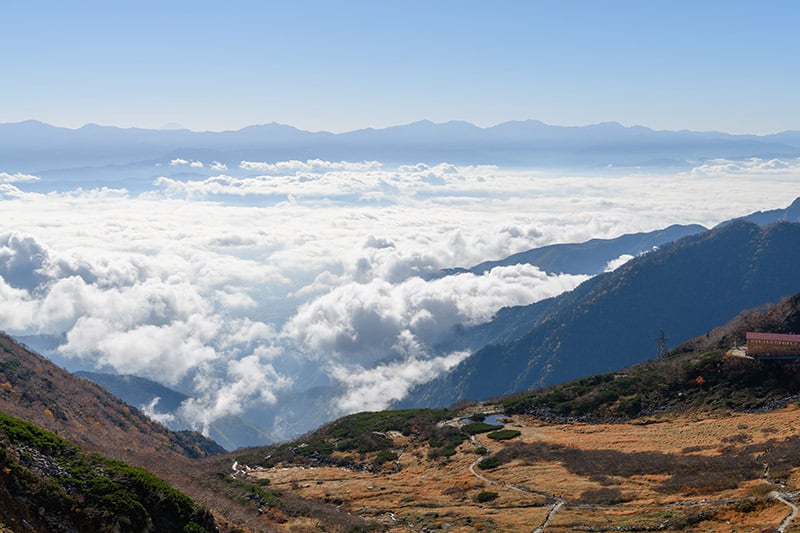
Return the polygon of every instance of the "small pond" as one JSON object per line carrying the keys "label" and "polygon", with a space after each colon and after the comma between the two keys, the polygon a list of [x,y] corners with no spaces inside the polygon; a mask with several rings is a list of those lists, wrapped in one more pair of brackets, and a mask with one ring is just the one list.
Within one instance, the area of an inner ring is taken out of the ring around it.
{"label": "small pond", "polygon": [[[504,426],[505,422],[500,421],[503,420],[507,420],[507,416],[502,413],[496,414],[486,415],[482,422],[487,424],[494,425]],[[475,421],[468,417],[464,417],[461,422],[468,423]]]}

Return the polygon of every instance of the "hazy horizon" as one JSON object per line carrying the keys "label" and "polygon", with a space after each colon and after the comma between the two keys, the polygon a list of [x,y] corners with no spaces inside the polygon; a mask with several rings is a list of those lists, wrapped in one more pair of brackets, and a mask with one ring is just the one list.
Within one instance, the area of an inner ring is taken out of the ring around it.
{"label": "hazy horizon", "polygon": [[588,123],[549,123],[533,117],[528,117],[481,124],[458,118],[440,121],[434,121],[427,118],[423,118],[407,122],[393,123],[379,126],[367,125],[352,129],[343,130],[305,129],[289,123],[275,122],[248,123],[231,129],[192,129],[177,123],[165,124],[159,127],[147,127],[136,125],[130,125],[106,124],[90,121],[73,126],[52,123],[32,118],[0,123],[0,125],[6,125],[35,122],[50,126],[74,131],[93,126],[154,131],[188,131],[194,133],[215,133],[236,132],[255,127],[275,125],[286,126],[308,133],[331,133],[335,135],[360,131],[388,129],[427,123],[439,126],[454,123],[461,123],[470,125],[484,130],[507,124],[532,122],[559,128],[578,128],[614,124],[627,128],[644,128],[658,132],[670,132],[717,133],[738,136],[756,136],[761,137],[791,132],[800,131],[800,126],[790,129],[779,130],[756,133],[747,131],[738,132],[718,130],[693,130],[685,128],[675,129],[661,129],[640,123],[623,123],[614,119]]}
{"label": "hazy horizon", "polygon": [[798,50],[794,26],[800,12],[797,2],[737,3],[714,1],[637,2],[618,0],[600,3],[575,0],[556,2],[507,1],[495,4],[473,1],[379,3],[349,0],[333,3],[312,0],[255,2],[247,0],[230,5],[202,2],[145,0],[129,5],[111,5],[96,0],[74,3],[41,0],[7,5],[3,16],[9,23],[0,37],[5,51],[3,97],[0,101],[0,122],[32,119],[73,128],[90,122],[157,129],[172,122],[197,131],[235,130],[250,124],[278,122],[309,131],[348,131],[428,120],[439,122],[462,119],[482,126],[531,117],[551,124],[576,125],[613,121],[665,130],[717,131],[760,134],[798,129],[800,107],[794,91],[800,75],[793,66]]}

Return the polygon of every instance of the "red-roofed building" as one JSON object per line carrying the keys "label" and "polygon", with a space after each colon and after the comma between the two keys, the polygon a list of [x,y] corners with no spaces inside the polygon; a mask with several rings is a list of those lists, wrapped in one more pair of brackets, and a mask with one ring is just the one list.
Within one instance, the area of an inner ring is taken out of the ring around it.
{"label": "red-roofed building", "polygon": [[796,357],[800,358],[800,335],[751,332],[746,332],[746,352],[748,356],[759,358],[792,358]]}

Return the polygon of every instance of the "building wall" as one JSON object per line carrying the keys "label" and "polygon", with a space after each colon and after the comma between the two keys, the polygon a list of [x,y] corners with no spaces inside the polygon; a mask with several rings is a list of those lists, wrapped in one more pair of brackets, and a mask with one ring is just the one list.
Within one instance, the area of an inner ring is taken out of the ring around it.
{"label": "building wall", "polygon": [[751,356],[786,355],[800,355],[800,342],[794,341],[768,340],[762,339],[747,339],[747,354]]}

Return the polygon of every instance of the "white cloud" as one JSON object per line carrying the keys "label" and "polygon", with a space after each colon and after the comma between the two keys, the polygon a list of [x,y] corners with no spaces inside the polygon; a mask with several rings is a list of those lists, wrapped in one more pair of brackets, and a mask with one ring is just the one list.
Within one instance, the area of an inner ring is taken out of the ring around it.
{"label": "white cloud", "polygon": [[302,161],[297,160],[274,162],[276,163],[245,161],[241,161],[240,168],[245,170],[269,173],[317,172],[338,171],[358,171],[376,170],[382,167],[382,163],[375,161],[351,162],[344,161],[334,162],[317,159]]}
{"label": "white cloud", "polygon": [[223,163],[221,163],[217,161],[213,161],[209,166],[212,170],[219,171],[227,171],[228,169],[227,165]]}
{"label": "white cloud", "polygon": [[176,421],[176,416],[171,413],[159,413],[157,410],[157,405],[160,401],[160,397],[154,397],[148,404],[140,406],[140,408],[147,417],[160,423],[166,426],[169,426]]}
{"label": "white cloud", "polygon": [[605,267],[604,272],[609,272],[613,271],[622,266],[629,261],[635,257],[629,254],[622,254],[617,258],[610,260]]}
{"label": "white cloud", "polygon": [[742,160],[716,159],[705,162],[693,168],[690,173],[694,176],[721,177],[733,175],[796,175],[800,174],[800,158],[784,159],[763,159],[754,157]]}
{"label": "white cloud", "polygon": [[204,372],[199,374],[203,378],[197,380],[197,392],[200,397],[189,399],[181,405],[180,414],[187,419],[195,421],[197,428],[207,435],[211,423],[224,416],[240,414],[252,402],[275,404],[277,400],[275,392],[287,389],[292,385],[292,380],[278,373],[269,361],[264,361],[263,356],[257,352],[228,362],[225,375],[220,376]]}
{"label": "white cloud", "polygon": [[25,197],[27,195],[22,190],[12,185],[8,184],[0,183],[0,196],[6,199],[17,199]]}
{"label": "white cloud", "polygon": [[691,222],[710,226],[733,216],[788,205],[796,194],[796,176],[779,172],[780,163],[749,163],[763,173],[730,172],[724,183],[698,175],[574,176],[483,167],[420,164],[396,169],[377,164],[308,161],[258,164],[201,180],[158,179],[156,187],[136,196],[123,189],[102,188],[41,194],[26,191],[26,182],[0,183],[0,206],[4,215],[0,246],[0,328],[17,335],[65,335],[60,354],[88,366],[140,374],[194,392],[199,399],[185,410],[202,426],[223,413],[237,413],[241,406],[269,405],[285,392],[302,392],[307,385],[301,370],[311,365],[347,391],[337,404],[346,411],[381,405],[457,361],[460,355],[443,355],[432,348],[457,324],[475,324],[489,319],[502,306],[525,304],[573,288],[582,278],[549,275],[525,265],[497,268],[481,276],[466,274],[428,281],[421,278],[446,267],[467,267],[546,244],[576,242]]}
{"label": "white cloud", "polygon": [[188,166],[192,168],[204,168],[204,163],[200,161],[192,160],[188,160],[180,158],[177,158],[170,161],[170,166]]}
{"label": "white cloud", "polygon": [[386,409],[395,401],[403,399],[413,387],[431,380],[455,366],[469,356],[469,352],[456,352],[448,355],[431,359],[420,360],[412,356],[404,360],[369,368],[337,366],[333,367],[333,375],[346,386],[346,393],[336,401],[336,409],[343,414],[367,410],[372,411]]}
{"label": "white cloud", "polygon": [[405,353],[409,338],[417,348],[427,351],[453,333],[453,328],[460,324],[471,326],[488,321],[500,307],[528,304],[572,289],[589,276],[549,275],[530,265],[515,265],[507,267],[498,267],[480,276],[468,273],[427,281],[415,276],[395,284],[382,279],[374,279],[367,283],[352,282],[342,285],[302,306],[283,331],[296,341],[318,353],[335,353],[355,361],[372,362]]}
{"label": "white cloud", "polygon": [[67,336],[67,342],[60,349],[65,355],[89,356],[97,354],[100,363],[110,366],[121,373],[140,375],[161,381],[169,385],[176,385],[191,370],[197,368],[201,363],[216,360],[217,352],[205,336],[213,336],[217,331],[216,322],[197,315],[192,315],[186,320],[174,320],[162,325],[145,324],[121,331],[117,324],[95,317],[80,317]]}
{"label": "white cloud", "polygon": [[34,181],[38,181],[42,178],[30,174],[18,173],[11,174],[6,172],[0,172],[0,183],[16,183]]}
{"label": "white cloud", "polygon": [[437,196],[452,201],[473,201],[477,195],[489,193],[507,195],[509,191],[502,191],[492,182],[487,181],[483,173],[496,171],[495,167],[457,167],[444,163],[433,166],[424,165],[404,166],[396,170],[385,169],[377,162],[329,162],[318,160],[311,160],[307,162],[293,161],[274,163],[241,162],[240,169],[260,171],[259,175],[237,176],[222,174],[201,180],[184,180],[162,176],[156,179],[155,184],[170,196],[192,198],[212,198],[216,196],[235,196],[242,197],[269,196],[287,198],[292,202],[298,198],[324,198],[331,201],[378,203],[383,202],[397,202],[405,198]]}

